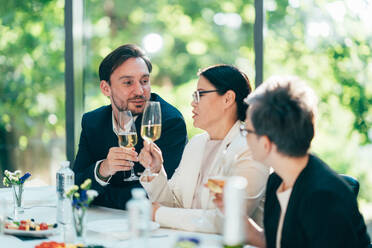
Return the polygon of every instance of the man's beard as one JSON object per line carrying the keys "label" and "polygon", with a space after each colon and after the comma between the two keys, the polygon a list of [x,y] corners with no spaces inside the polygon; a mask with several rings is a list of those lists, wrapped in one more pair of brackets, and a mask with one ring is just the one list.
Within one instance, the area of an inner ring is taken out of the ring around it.
{"label": "man's beard", "polygon": [[[119,104],[116,100],[116,99],[113,94],[112,97],[112,102],[115,106],[118,111],[122,111],[129,110],[128,107],[128,103],[129,101],[138,100],[138,99],[147,101],[146,97],[144,95],[140,96],[137,96],[129,99],[125,102],[122,102],[122,104]],[[139,113],[135,112],[131,110],[133,116],[134,116],[138,115],[142,113],[142,111]]]}

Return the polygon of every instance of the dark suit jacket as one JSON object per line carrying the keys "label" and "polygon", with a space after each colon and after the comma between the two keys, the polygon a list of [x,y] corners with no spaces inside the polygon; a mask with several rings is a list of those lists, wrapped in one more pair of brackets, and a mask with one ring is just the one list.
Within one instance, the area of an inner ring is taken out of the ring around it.
{"label": "dark suit jacket", "polygon": [[[309,247],[368,247],[370,241],[363,218],[358,209],[356,198],[352,191],[347,184],[322,161],[311,154],[308,164],[300,174],[295,183],[289,200],[283,224],[282,232],[281,247],[305,248]],[[280,177],[274,172],[269,178],[267,185],[266,199],[264,211],[264,225],[267,247],[276,247],[276,236],[280,213],[280,206],[276,194],[276,192],[282,181]]]}
{"label": "dark suit jacket", "polygon": [[[130,176],[130,171],[124,172],[119,172],[114,175],[107,186],[103,187],[95,180],[94,169],[97,161],[102,160],[106,158],[111,147],[118,146],[118,139],[112,129],[112,111],[111,104],[84,114],[82,120],[82,128],[79,145],[79,149],[74,163],[73,170],[75,173],[75,183],[79,185],[87,178],[92,179],[92,189],[98,190],[99,196],[95,199],[94,204],[115,208],[125,209],[125,204],[131,197],[131,189],[137,187],[142,187],[138,181],[128,182],[123,182],[123,178]],[[180,161],[187,138],[186,126],[182,115],[177,109],[165,101],[156,94],[151,93],[151,101],[157,101],[161,103],[162,119],[162,129],[160,139],[155,142],[162,151],[164,162],[164,167],[169,178],[172,176]],[[135,122],[138,138],[138,142],[135,148],[138,154],[143,147],[143,140],[140,134],[142,115],[139,115]],[[135,163],[134,168],[136,173],[144,171],[144,169],[139,163]]]}

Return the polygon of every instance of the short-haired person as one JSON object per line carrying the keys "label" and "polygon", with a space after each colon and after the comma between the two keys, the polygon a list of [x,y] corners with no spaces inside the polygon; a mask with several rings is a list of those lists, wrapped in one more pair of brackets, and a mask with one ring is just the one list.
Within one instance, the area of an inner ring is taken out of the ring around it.
{"label": "short-haired person", "polygon": [[253,158],[274,169],[275,173],[271,174],[267,183],[264,213],[264,230],[257,228],[249,219],[247,233],[248,243],[261,247],[368,247],[370,241],[363,218],[359,212],[355,195],[345,181],[332,170],[321,160],[308,152],[314,135],[315,110],[317,102],[314,92],[304,83],[297,78],[289,76],[290,77],[273,77],[258,87],[247,99],[249,106],[245,126],[241,130],[252,150]]}
{"label": "short-haired person", "polygon": [[[184,147],[187,141],[186,125],[180,112],[155,93],[151,93],[150,76],[152,65],[150,61],[138,46],[131,44],[127,44],[119,47],[106,56],[99,66],[100,88],[103,94],[110,99],[111,104],[84,114],[82,118],[82,128],[78,152],[74,163],[75,183],[80,185],[87,177],[92,179],[92,188],[98,191],[99,195],[93,203],[108,207],[124,209],[126,203],[131,197],[131,189],[135,187],[141,187],[139,181],[123,182],[124,178],[129,176],[129,171],[133,165],[136,173],[143,171],[143,167],[136,162],[138,153],[143,148],[143,141],[140,135],[142,115],[147,100],[160,102],[162,114],[162,124],[161,137],[155,142],[163,150],[164,167],[170,177],[180,161]],[[118,139],[113,130],[113,124],[117,119],[118,110],[130,110],[134,117],[138,140],[135,151],[128,148],[118,147]]]}
{"label": "short-haired person", "polygon": [[[192,231],[215,233],[219,232],[221,225],[218,211],[212,201],[212,195],[204,185],[210,176],[224,176],[236,174],[246,177],[249,183],[246,194],[257,195],[264,190],[269,173],[269,169],[256,161],[252,160],[251,152],[244,138],[239,133],[239,127],[245,119],[247,106],[243,100],[252,91],[247,76],[235,67],[228,65],[216,65],[204,69],[200,72],[196,90],[193,95],[193,100],[191,104],[193,108],[193,125],[205,131],[205,132],[192,138],[185,148],[180,164],[172,178],[168,181],[166,172],[162,163],[162,149],[146,143],[139,156],[140,163],[160,174],[153,178],[141,177],[141,183],[146,190],[151,200],[155,202],[153,206],[153,219],[163,227],[174,228]],[[259,223],[262,221],[262,213],[263,201],[262,196],[247,201],[249,215]]]}

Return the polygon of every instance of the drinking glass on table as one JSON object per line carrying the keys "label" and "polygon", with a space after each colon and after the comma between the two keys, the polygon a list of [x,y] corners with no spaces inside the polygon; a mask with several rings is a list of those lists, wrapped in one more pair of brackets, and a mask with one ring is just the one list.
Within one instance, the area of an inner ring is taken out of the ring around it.
{"label": "drinking glass on table", "polygon": [[7,214],[6,201],[6,200],[0,197],[0,235],[2,235],[4,230],[5,223],[7,216],[8,212]]}
{"label": "drinking glass on table", "polygon": [[[141,131],[141,135],[143,139],[149,141],[151,146],[154,141],[155,141],[159,139],[161,135],[161,111],[160,102],[148,101],[144,110],[142,118]],[[157,174],[156,173],[152,173],[150,167],[146,167],[146,168],[143,175],[150,176],[157,176]]]}
{"label": "drinking glass on table", "polygon": [[[129,148],[133,148],[137,143],[138,138],[137,135],[134,120],[132,115],[130,111],[118,111],[117,124],[116,131],[114,125],[114,132],[117,134],[119,146],[122,147]],[[124,179],[123,181],[132,181],[139,180],[139,177],[135,175],[133,166],[131,169],[131,173],[129,177]]]}
{"label": "drinking glass on table", "polygon": [[4,198],[1,196],[0,197],[0,237],[3,233],[4,234],[5,223],[13,218],[9,217],[12,216],[13,206],[12,202],[8,199]]}

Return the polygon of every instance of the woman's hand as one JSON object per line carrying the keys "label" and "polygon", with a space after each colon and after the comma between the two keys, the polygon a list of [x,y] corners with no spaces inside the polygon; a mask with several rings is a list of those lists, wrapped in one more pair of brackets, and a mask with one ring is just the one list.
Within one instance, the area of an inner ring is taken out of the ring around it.
{"label": "woman's hand", "polygon": [[210,193],[213,197],[213,202],[217,208],[222,212],[220,213],[224,213],[224,206],[223,197],[223,193],[217,193],[213,191],[209,188],[208,184],[206,184],[208,183],[204,184],[204,187],[208,188],[210,191]]}
{"label": "woman's hand", "polygon": [[152,220],[155,221],[156,213],[159,207],[160,209],[161,205],[157,202],[152,202]]}
{"label": "woman's hand", "polygon": [[214,196],[213,202],[219,210],[223,213],[224,213],[224,209],[223,194],[221,193],[214,193],[213,192]]}
{"label": "woman's hand", "polygon": [[163,164],[163,160],[162,153],[160,149],[155,143],[144,140],[144,146],[141,151],[138,157],[138,161],[146,168],[150,167],[152,173],[159,173],[161,169]]}

